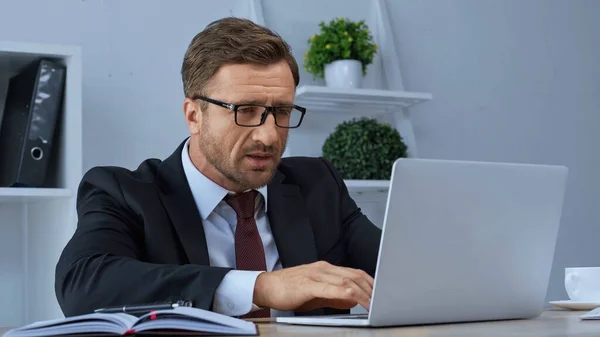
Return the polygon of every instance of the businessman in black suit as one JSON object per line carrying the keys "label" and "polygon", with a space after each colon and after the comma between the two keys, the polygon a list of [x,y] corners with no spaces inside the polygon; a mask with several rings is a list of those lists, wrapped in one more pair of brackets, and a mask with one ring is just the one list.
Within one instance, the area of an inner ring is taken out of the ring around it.
{"label": "businessman in black suit", "polygon": [[187,300],[194,306],[233,316],[248,317],[344,313],[357,304],[369,308],[381,232],[363,214],[349,195],[340,175],[330,163],[320,158],[281,158],[286,145],[289,129],[299,126],[306,112],[304,108],[294,105],[295,90],[299,82],[298,67],[286,43],[274,33],[247,20],[227,18],[212,23],[192,40],[183,60],[182,75],[185,97],[183,109],[190,135],[167,160],[147,159],[135,171],[114,167],[95,167],[85,174],[79,187],[77,200],[78,228],[62,253],[56,268],[56,296],[66,316],[88,313],[99,307]]}

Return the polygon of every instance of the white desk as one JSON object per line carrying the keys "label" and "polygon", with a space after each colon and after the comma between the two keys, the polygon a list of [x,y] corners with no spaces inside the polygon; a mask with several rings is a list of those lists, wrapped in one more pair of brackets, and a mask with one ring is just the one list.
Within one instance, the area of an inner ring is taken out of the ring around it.
{"label": "white desk", "polygon": [[345,337],[386,337],[390,336],[409,337],[535,337],[600,337],[600,321],[582,321],[577,317],[585,312],[581,311],[548,310],[537,319],[451,324],[432,325],[409,327],[381,328],[374,329],[370,328],[345,328],[284,325],[263,320],[255,320],[258,324],[261,336],[285,336],[289,337],[310,336]]}

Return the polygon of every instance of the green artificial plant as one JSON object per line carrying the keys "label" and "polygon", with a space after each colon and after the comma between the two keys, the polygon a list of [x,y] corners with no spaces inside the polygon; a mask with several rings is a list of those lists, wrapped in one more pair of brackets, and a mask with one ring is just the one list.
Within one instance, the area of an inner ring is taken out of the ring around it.
{"label": "green artificial plant", "polygon": [[399,158],[407,157],[407,147],[398,131],[388,124],[379,122],[374,119],[364,117],[359,119],[353,119],[337,125],[333,133],[328,136],[322,148],[324,158],[330,161],[341,173],[344,179],[383,180],[390,180],[391,172],[394,161]]}
{"label": "green artificial plant", "polygon": [[323,145],[323,157],[331,162],[341,172],[343,179],[360,179],[389,180],[394,162],[397,158],[406,158],[408,149],[397,130],[387,123],[379,122],[375,119],[363,117],[344,122],[338,125],[325,141]]}
{"label": "green artificial plant", "polygon": [[308,39],[309,48],[304,56],[304,69],[316,78],[324,78],[324,66],[337,60],[348,59],[359,60],[362,64],[363,75],[366,75],[367,66],[372,63],[375,54],[377,50],[377,46],[374,41],[369,28],[363,20],[355,22],[348,19],[340,18],[333,19],[327,24],[323,21],[319,22],[320,33],[312,36]]}

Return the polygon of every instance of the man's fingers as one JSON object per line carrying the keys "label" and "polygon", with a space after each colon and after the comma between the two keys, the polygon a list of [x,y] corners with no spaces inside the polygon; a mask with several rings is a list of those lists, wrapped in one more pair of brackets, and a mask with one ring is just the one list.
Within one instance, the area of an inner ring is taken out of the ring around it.
{"label": "man's fingers", "polygon": [[352,282],[350,286],[345,288],[345,293],[346,291],[347,297],[343,300],[353,300],[357,302],[366,309],[369,309],[370,306],[371,296],[367,294],[364,290],[359,287],[356,283]]}
{"label": "man's fingers", "polygon": [[351,279],[330,274],[323,274],[319,277],[322,281],[311,283],[310,289],[314,297],[322,298],[328,300],[327,302],[335,303],[335,300],[339,300],[347,305],[350,302],[359,304],[367,309],[370,307],[370,296],[359,286],[355,283]]}
{"label": "man's fingers", "polygon": [[368,274],[361,270],[334,266],[334,267],[326,269],[326,274],[332,274],[344,278],[348,278],[355,282],[358,285],[368,294],[369,298],[372,297],[373,285],[373,279]]}
{"label": "man's fingers", "polygon": [[367,282],[372,289],[374,283],[374,279],[367,273],[360,269],[356,269],[352,268],[344,267],[328,264],[327,262],[322,262],[324,263],[320,264],[321,270],[332,273],[343,274],[346,276],[351,275],[354,276],[350,278],[356,278],[360,277],[367,281]]}
{"label": "man's fingers", "polygon": [[374,279],[368,274],[362,270],[345,267],[335,266],[337,265],[332,265],[324,261],[320,261],[313,264],[319,271],[337,274],[355,279],[361,278],[365,280],[372,289],[374,284]]}

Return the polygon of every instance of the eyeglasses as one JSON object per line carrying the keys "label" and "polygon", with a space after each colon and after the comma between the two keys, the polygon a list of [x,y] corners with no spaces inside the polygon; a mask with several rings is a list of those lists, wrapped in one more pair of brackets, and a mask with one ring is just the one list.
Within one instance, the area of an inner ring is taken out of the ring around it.
{"label": "eyeglasses", "polygon": [[286,105],[270,106],[258,104],[233,104],[223,102],[202,96],[194,96],[193,99],[199,99],[219,106],[230,110],[234,112],[234,120],[237,125],[247,127],[255,127],[263,125],[270,113],[274,116],[276,126],[283,128],[296,128],[300,126],[307,108],[291,104],[292,105]]}

